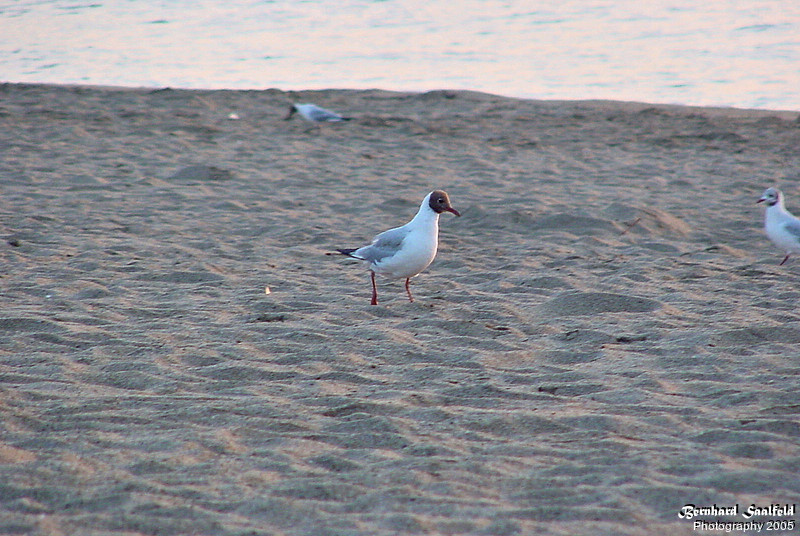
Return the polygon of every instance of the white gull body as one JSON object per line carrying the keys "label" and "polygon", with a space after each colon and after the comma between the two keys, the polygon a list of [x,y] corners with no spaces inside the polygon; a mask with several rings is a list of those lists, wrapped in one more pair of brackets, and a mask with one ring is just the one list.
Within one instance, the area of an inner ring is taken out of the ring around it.
{"label": "white gull body", "polygon": [[377,291],[375,281],[375,273],[394,279],[406,278],[405,285],[409,300],[413,302],[409,286],[410,278],[416,276],[429,266],[436,256],[438,245],[438,224],[440,214],[445,211],[461,216],[450,204],[449,198],[445,192],[436,190],[430,193],[424,198],[416,215],[405,225],[385,231],[377,235],[369,245],[356,249],[340,249],[339,252],[365,262],[370,270],[373,289],[372,304],[377,305]]}
{"label": "white gull body", "polygon": [[800,253],[800,220],[785,209],[783,193],[776,188],[767,188],[756,203],[766,202],[767,206],[765,213],[765,222],[764,226],[766,234],[774,244],[787,253],[780,265],[784,264],[793,253]]}
{"label": "white gull body", "polygon": [[295,112],[299,113],[303,118],[315,124],[327,122],[337,122],[350,120],[351,118],[342,116],[334,112],[310,103],[303,104],[299,103],[291,105],[289,113],[285,119],[290,119]]}

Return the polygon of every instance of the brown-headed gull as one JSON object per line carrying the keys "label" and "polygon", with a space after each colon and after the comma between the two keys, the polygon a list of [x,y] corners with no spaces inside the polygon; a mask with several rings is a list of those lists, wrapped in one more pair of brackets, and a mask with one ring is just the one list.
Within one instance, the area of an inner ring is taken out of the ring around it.
{"label": "brown-headed gull", "polygon": [[313,104],[303,104],[297,103],[291,105],[288,115],[283,119],[287,120],[291,119],[295,112],[299,113],[304,119],[316,124],[327,122],[333,122],[348,121],[352,118],[342,116],[334,112]]}
{"label": "brown-headed gull", "polygon": [[776,188],[767,188],[756,203],[765,202],[767,206],[765,213],[765,230],[767,235],[773,243],[786,252],[786,255],[779,265],[783,265],[789,258],[792,253],[800,253],[800,220],[785,209],[783,192]]}
{"label": "brown-headed gull", "polygon": [[337,249],[340,253],[365,262],[371,274],[372,290],[371,305],[377,305],[377,290],[375,278],[376,273],[392,278],[405,278],[405,287],[410,301],[414,302],[409,286],[411,277],[416,276],[429,266],[436,256],[438,245],[438,223],[440,214],[447,211],[459,216],[459,212],[452,207],[447,192],[436,190],[425,196],[415,217],[405,225],[385,231],[374,237],[371,244],[357,249]]}

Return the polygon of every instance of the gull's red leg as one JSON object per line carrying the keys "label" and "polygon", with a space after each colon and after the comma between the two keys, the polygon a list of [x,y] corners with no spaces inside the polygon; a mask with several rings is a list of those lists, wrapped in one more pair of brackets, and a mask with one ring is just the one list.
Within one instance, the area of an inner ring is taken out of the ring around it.
{"label": "gull's red leg", "polygon": [[782,265],[789,259],[790,255],[791,254],[787,254],[783,260],[779,264],[779,266]]}
{"label": "gull's red leg", "polygon": [[375,273],[371,271],[372,293],[371,305],[376,305],[378,304],[377,299],[377,290],[375,278]]}
{"label": "gull's red leg", "polygon": [[411,293],[409,283],[410,285],[410,278],[407,278],[405,283],[405,287],[408,295],[409,301],[413,303],[415,301],[414,300]]}

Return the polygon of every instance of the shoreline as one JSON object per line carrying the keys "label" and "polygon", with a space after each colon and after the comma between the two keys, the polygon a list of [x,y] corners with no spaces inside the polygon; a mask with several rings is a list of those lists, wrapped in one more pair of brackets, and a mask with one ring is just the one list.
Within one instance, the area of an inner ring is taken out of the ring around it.
{"label": "shoreline", "polygon": [[512,96],[472,90],[443,88],[420,91],[387,89],[375,87],[371,88],[329,88],[307,89],[263,88],[236,89],[222,88],[189,88],[166,86],[126,86],[62,83],[23,82],[1,81],[0,85],[62,88],[109,91],[132,91],[155,92],[159,91],[210,92],[277,92],[289,95],[339,92],[348,93],[379,92],[398,95],[419,95],[432,93],[467,94],[476,94],[494,98],[557,104],[594,104],[617,105],[635,107],[643,106],[678,110],[683,109],[724,114],[731,112],[776,114],[783,119],[800,118],[800,110],[761,108],[745,108],[729,106],[653,102],[604,99],[543,99]]}

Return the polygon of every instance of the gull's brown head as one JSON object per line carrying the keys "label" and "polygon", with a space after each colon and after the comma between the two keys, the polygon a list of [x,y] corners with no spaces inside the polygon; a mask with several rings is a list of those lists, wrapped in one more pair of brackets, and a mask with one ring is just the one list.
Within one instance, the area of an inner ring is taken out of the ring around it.
{"label": "gull's brown head", "polygon": [[445,211],[451,212],[457,216],[461,216],[459,212],[451,206],[448,194],[446,192],[439,190],[435,190],[429,196],[429,205],[432,210],[438,214],[440,214]]}

